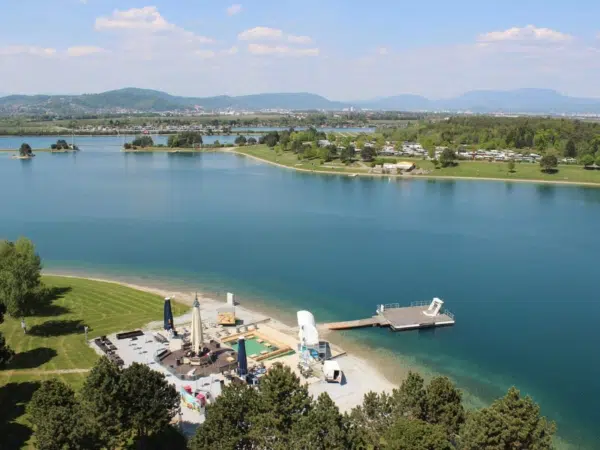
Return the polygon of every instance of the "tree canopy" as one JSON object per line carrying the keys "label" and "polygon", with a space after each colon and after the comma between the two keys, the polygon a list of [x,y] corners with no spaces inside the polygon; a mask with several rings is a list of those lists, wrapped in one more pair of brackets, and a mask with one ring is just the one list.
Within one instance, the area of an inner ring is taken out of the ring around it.
{"label": "tree canopy", "polygon": [[543,172],[550,172],[555,171],[558,166],[558,160],[556,156],[552,155],[544,155],[540,160],[540,166]]}
{"label": "tree canopy", "polygon": [[427,149],[437,146],[455,147],[464,145],[485,149],[510,149],[522,150],[533,149],[542,153],[553,150],[568,157],[580,157],[586,154],[595,154],[600,148],[600,123],[566,119],[557,119],[534,117],[509,118],[485,116],[455,116],[448,119],[423,122],[416,126],[401,128],[384,128],[380,130],[385,137],[394,141],[418,141]]}
{"label": "tree canopy", "polygon": [[[35,394],[28,406],[28,412],[33,425],[37,448],[56,450],[67,448],[71,449],[123,448],[132,443],[144,448],[161,440],[163,435],[172,435],[175,431],[169,426],[180,404],[179,396],[173,385],[167,382],[163,374],[153,370],[145,365],[134,363],[123,371],[104,356],[96,364],[86,379],[81,395],[77,396],[68,386],[57,380],[45,381]],[[168,448],[181,448],[182,440],[176,438]]]}
{"label": "tree canopy", "polygon": [[37,302],[44,293],[41,281],[41,260],[32,242],[25,238],[19,238],[16,242],[0,241],[0,301],[5,307],[8,314],[13,317],[22,317],[30,314],[35,308]]}
{"label": "tree canopy", "polygon": [[137,136],[131,143],[132,146],[145,148],[143,147],[152,147],[154,144],[153,138],[149,135],[140,135],[142,136]]}
{"label": "tree canopy", "polygon": [[[11,360],[14,355],[14,351],[8,346],[2,333],[0,333],[0,369]],[[0,303],[0,325],[4,320],[4,315],[6,310],[6,306],[2,303]]]}
{"label": "tree canopy", "polygon": [[529,396],[522,398],[518,390],[512,386],[503,398],[497,400],[489,407],[470,414],[461,433],[461,447],[465,450],[488,449],[493,450],[516,449],[547,450],[552,449],[552,438],[556,430],[556,425],[540,415],[540,408]]}
{"label": "tree canopy", "polygon": [[27,143],[22,143],[19,149],[19,155],[23,157],[32,156],[33,154],[31,146]]}
{"label": "tree canopy", "polygon": [[174,148],[193,148],[203,144],[202,134],[199,132],[187,131],[185,132],[181,132],[174,135],[169,136],[167,146]]}
{"label": "tree canopy", "polygon": [[36,443],[36,448],[43,450],[82,449],[100,448],[86,423],[86,415],[82,414],[80,406],[75,397],[74,391],[64,383],[55,379],[42,382],[40,387],[33,395],[27,406],[29,419],[33,426]]}

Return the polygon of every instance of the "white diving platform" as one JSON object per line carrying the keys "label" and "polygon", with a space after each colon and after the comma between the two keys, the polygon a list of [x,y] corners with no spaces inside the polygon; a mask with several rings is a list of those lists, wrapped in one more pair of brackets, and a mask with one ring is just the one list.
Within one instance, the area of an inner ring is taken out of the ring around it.
{"label": "white diving platform", "polygon": [[397,304],[378,305],[375,315],[369,318],[349,321],[325,324],[326,328],[332,330],[341,330],[374,326],[387,327],[394,331],[403,331],[416,329],[438,327],[455,325],[455,320],[454,316],[449,310],[442,309],[444,303],[440,298],[435,298],[430,302],[414,302],[408,307]]}

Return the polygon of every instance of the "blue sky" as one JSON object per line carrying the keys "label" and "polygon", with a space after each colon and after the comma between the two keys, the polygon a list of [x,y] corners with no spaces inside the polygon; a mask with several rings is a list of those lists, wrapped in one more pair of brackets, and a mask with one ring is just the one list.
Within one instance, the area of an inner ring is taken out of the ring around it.
{"label": "blue sky", "polygon": [[569,95],[600,97],[600,24],[597,20],[600,4],[589,0],[578,0],[576,8],[567,2],[551,0],[467,0],[418,2],[337,0],[232,0],[135,0],[5,0],[0,22],[0,93],[71,93],[96,92],[128,86],[158,89],[181,95],[236,95],[263,92],[314,92],[335,99],[354,99],[410,93],[436,98],[452,96],[472,89],[510,89],[524,87],[552,88]]}

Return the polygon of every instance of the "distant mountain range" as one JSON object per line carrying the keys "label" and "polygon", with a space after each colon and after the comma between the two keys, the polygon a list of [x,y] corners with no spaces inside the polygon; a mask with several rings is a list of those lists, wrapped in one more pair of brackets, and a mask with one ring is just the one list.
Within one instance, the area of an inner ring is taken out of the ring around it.
{"label": "distant mountain range", "polygon": [[422,96],[406,94],[359,101],[347,102],[332,101],[319,95],[308,93],[274,93],[239,96],[191,97],[174,96],[160,91],[132,88],[126,88],[97,94],[69,95],[13,95],[0,97],[0,113],[5,114],[47,113],[54,114],[101,113],[123,111],[154,112],[181,111],[202,108],[209,111],[230,109],[255,111],[268,109],[303,110],[340,110],[351,107],[378,110],[419,111],[471,111],[477,113],[489,113],[493,112],[557,114],[562,113],[600,113],[600,99],[580,98],[566,96],[552,90],[542,89],[521,89],[509,91],[497,91],[489,90],[471,91],[454,98],[438,100],[433,100]]}

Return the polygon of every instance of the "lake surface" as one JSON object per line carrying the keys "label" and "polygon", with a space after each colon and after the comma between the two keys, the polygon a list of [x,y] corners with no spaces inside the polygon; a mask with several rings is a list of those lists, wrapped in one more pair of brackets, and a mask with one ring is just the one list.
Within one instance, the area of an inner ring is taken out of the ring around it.
{"label": "lake surface", "polygon": [[476,400],[488,401],[501,395],[513,384],[537,399],[544,413],[558,422],[561,436],[583,448],[598,448],[600,415],[600,361],[596,347],[600,341],[600,303],[596,288],[599,266],[600,189],[492,182],[366,179],[297,173],[229,154],[120,154],[118,138],[77,138],[84,151],[76,154],[40,154],[30,161],[13,160],[0,153],[0,237],[14,239],[23,234],[35,241],[47,269],[62,269],[168,283],[193,289],[236,292],[244,299],[258,299],[290,318],[298,308],[313,310],[318,322],[369,317],[378,303],[406,303],[441,296],[458,321],[454,327],[425,332],[392,333],[378,328],[345,333],[347,339],[359,341],[379,355],[397,355],[400,362],[450,376]]}
{"label": "lake surface", "polygon": [[[56,143],[58,139],[65,139],[70,145],[73,141],[82,151],[111,152],[122,152],[124,142],[132,142],[136,135],[106,136],[74,136],[67,135],[63,136],[0,136],[0,149],[18,149],[22,143],[26,142],[34,149],[49,149],[51,145]],[[227,144],[233,144],[238,135],[215,135],[202,137],[204,144],[213,144],[217,139],[220,143]],[[168,140],[168,135],[151,135],[155,144],[161,144],[166,145]]]}

